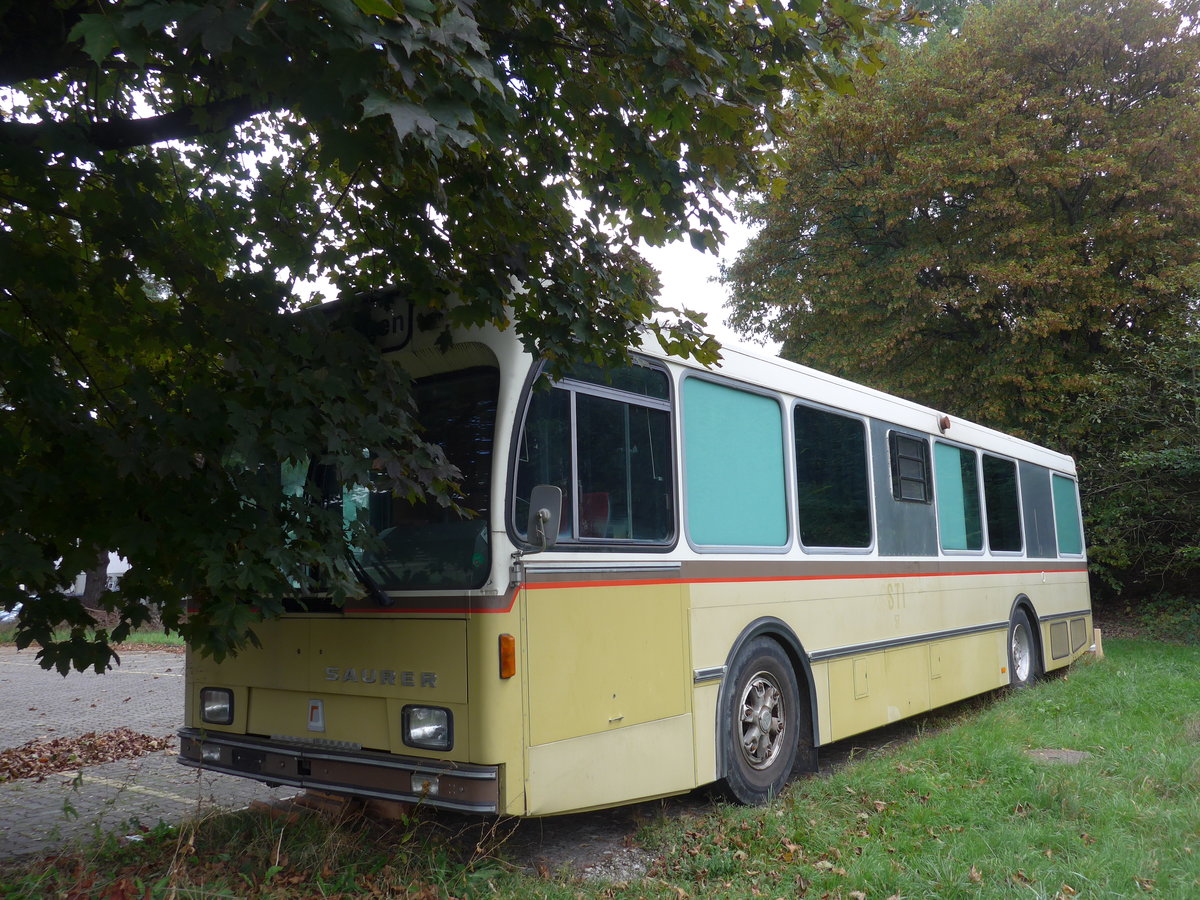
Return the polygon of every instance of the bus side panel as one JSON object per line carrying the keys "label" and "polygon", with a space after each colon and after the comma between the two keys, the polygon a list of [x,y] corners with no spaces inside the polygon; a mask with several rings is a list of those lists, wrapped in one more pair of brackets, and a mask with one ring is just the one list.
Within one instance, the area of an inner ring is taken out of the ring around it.
{"label": "bus side panel", "polygon": [[[787,623],[812,658],[813,688],[818,701],[817,729],[820,743],[827,743],[1008,684],[1007,627],[1011,606],[1018,595],[1028,596],[1041,618],[1088,609],[1086,574],[1035,571],[1020,575],[984,572],[949,576],[691,583],[693,664],[699,669],[726,665],[734,638],[753,620],[771,616]],[[696,739],[698,748],[716,741],[715,707],[697,705]],[[1043,625],[1043,646],[1050,647],[1050,629]],[[1047,658],[1048,667],[1067,663]],[[707,781],[707,766],[699,770]]]}
{"label": "bus side panel", "polygon": [[1007,628],[984,634],[938,641],[928,645],[931,701],[934,707],[951,703],[991,690],[1003,684],[1006,676],[1007,660],[1006,638]]}
{"label": "bus side panel", "polygon": [[689,791],[696,783],[690,757],[693,717],[689,714],[644,723],[603,733],[590,734],[529,748],[528,813],[536,816],[578,811]]}
{"label": "bus side panel", "polygon": [[697,784],[705,784],[717,780],[720,775],[717,768],[716,736],[717,706],[720,690],[720,682],[715,681],[695,686],[693,694],[693,742]]}
{"label": "bus side panel", "polygon": [[835,740],[926,711],[930,708],[928,656],[923,647],[913,646],[833,660],[828,666],[830,707],[832,711],[832,732],[828,738]]}
{"label": "bus side panel", "polygon": [[677,582],[639,585],[538,585],[524,591],[528,747],[526,793],[530,814],[549,814],[690,789],[696,782],[692,756],[691,675],[682,593]]}
{"label": "bus side panel", "polygon": [[526,590],[529,745],[538,745],[689,713],[689,663],[680,588],[676,583],[614,586],[550,587]]}

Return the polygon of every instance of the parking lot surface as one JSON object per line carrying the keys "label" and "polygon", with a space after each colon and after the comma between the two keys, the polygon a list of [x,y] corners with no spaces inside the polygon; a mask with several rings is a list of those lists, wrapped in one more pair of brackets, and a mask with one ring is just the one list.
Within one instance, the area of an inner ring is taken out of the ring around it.
{"label": "parking lot surface", "polygon": [[[173,823],[214,810],[243,808],[256,799],[268,802],[292,795],[295,788],[271,788],[254,781],[200,772],[177,764],[175,739],[169,749],[140,757],[47,776],[43,780],[21,779],[0,785],[0,859],[58,852],[108,833],[129,834],[161,822]],[[120,665],[103,674],[73,672],[65,677],[39,667],[33,650],[17,651],[13,646],[0,646],[0,750],[20,746],[28,742],[112,731],[123,726],[154,737],[173,736],[182,723],[184,704],[184,656],[171,651],[122,652]]]}

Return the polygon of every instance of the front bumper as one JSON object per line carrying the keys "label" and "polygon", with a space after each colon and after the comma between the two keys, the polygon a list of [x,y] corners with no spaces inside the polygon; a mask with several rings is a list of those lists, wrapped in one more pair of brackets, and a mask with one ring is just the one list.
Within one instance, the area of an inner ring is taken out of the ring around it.
{"label": "front bumper", "polygon": [[290,785],[307,789],[408,802],[473,813],[496,813],[500,804],[500,767],[465,764],[367,751],[330,748],[308,742],[277,739],[263,739],[185,728],[180,731],[180,764],[254,779],[271,784]]}

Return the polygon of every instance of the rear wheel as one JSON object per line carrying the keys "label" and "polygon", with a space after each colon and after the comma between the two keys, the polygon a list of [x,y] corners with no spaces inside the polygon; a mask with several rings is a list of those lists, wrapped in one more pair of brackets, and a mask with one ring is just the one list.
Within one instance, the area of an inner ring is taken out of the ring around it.
{"label": "rear wheel", "polygon": [[1037,646],[1034,635],[1032,622],[1026,610],[1018,609],[1014,614],[1010,622],[1008,636],[1008,654],[1010,685],[1017,688],[1022,688],[1034,683],[1041,672],[1037,657]]}
{"label": "rear wheel", "polygon": [[778,794],[786,784],[796,759],[800,733],[809,716],[801,713],[799,692],[791,661],[776,642],[767,637],[758,637],[749,642],[738,655],[730,671],[729,689],[722,714],[726,768],[725,785],[731,795],[744,804],[759,804]]}

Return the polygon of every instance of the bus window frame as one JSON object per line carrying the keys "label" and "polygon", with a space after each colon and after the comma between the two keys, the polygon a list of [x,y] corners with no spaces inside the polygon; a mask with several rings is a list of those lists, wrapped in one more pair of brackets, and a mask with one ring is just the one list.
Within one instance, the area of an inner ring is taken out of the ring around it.
{"label": "bus window frame", "polygon": [[[870,417],[825,404],[818,403],[804,398],[794,398],[787,417],[787,424],[790,431],[790,439],[787,443],[790,456],[794,498],[791,507],[791,515],[795,517],[795,544],[807,555],[873,555],[878,548],[878,520],[876,506],[874,467],[874,448],[872,439]],[[863,428],[868,499],[870,540],[866,547],[846,547],[805,544],[802,537],[799,504],[799,486],[797,474],[795,420],[796,408],[803,407],[857,421]]]}
{"label": "bus window frame", "polygon": [[[663,399],[569,376],[559,379],[546,378],[545,387],[538,387],[544,375],[545,362],[536,362],[531,367],[518,398],[520,415],[511,434],[506,478],[505,529],[513,545],[528,552],[624,552],[669,553],[678,547],[681,533],[679,459],[676,419],[677,394],[670,367],[656,360],[633,353],[631,365],[652,370],[665,376],[668,397]],[[668,433],[671,444],[668,455],[669,473],[665,478],[672,503],[670,536],[661,541],[579,535],[580,492],[578,482],[577,395],[581,394],[666,412],[668,419]],[[559,536],[553,544],[544,550],[518,531],[517,486],[522,444],[535,390],[562,390],[568,394],[570,425],[569,439],[570,495],[564,494],[564,506],[569,508],[570,534]]]}
{"label": "bus window frame", "polygon": [[[1049,469],[1050,495],[1055,541],[1056,558],[1062,559],[1081,560],[1086,558],[1087,540],[1082,515],[1082,502],[1077,477],[1055,469]],[[1058,506],[1054,493],[1053,486],[1055,477],[1060,477],[1074,485],[1076,524],[1079,534],[1081,549],[1078,553],[1067,553],[1062,550],[1058,532]]]}
{"label": "bus window frame", "polygon": [[[790,396],[735,379],[684,368],[679,379],[678,398],[678,432],[680,504],[680,526],[688,546],[698,554],[742,553],[781,556],[791,553],[798,542],[795,508],[795,475],[790,446],[792,438],[788,401]],[[688,467],[686,442],[686,412],[684,400],[685,383],[692,379],[772,400],[778,409],[780,418],[782,472],[784,483],[784,521],[787,532],[785,541],[780,545],[707,544],[694,541],[689,524]]]}
{"label": "bus window frame", "polygon": [[[935,507],[935,496],[932,445],[930,435],[889,423],[886,436],[888,469],[891,481],[890,492],[893,502],[918,504]],[[926,495],[925,499],[905,497],[897,493],[898,482],[900,478],[898,471],[898,463],[895,454],[895,437],[903,437],[923,444],[925,449],[922,461],[924,472],[923,482]]]}
{"label": "bus window frame", "polygon": [[[993,451],[980,449],[978,467],[981,484],[983,508],[984,546],[989,555],[1006,558],[1026,558],[1028,549],[1028,538],[1026,530],[1023,488],[1019,460]],[[983,458],[990,456],[1013,465],[1015,477],[1016,503],[1021,546],[1019,551],[991,549],[991,535],[988,523],[988,503],[983,468]]]}
{"label": "bus window frame", "polygon": [[[985,499],[983,491],[981,457],[982,450],[978,446],[935,437],[930,443],[930,464],[933,492],[934,518],[939,556],[962,557],[985,557],[988,553],[988,535],[986,517]],[[977,494],[979,505],[980,529],[980,545],[979,549],[965,548],[947,548],[943,546],[942,536],[941,500],[938,494],[936,448],[939,444],[971,453],[975,461],[974,469]]]}

